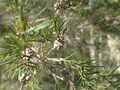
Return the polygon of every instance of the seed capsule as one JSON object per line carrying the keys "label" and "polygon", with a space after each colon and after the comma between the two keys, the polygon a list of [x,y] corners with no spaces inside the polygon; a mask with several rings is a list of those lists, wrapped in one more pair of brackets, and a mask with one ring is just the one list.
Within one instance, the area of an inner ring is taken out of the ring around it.
{"label": "seed capsule", "polygon": [[30,76],[27,75],[25,78],[26,81],[29,81],[30,80]]}
{"label": "seed capsule", "polygon": [[20,82],[24,82],[26,76],[25,72],[24,74],[23,72],[21,76],[19,76],[18,81]]}

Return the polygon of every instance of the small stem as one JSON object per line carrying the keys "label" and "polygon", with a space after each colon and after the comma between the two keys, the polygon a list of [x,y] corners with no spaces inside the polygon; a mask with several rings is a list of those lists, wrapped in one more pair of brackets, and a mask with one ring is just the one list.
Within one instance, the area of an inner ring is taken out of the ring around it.
{"label": "small stem", "polygon": [[53,48],[49,51],[48,52],[45,57],[46,59],[47,57],[55,48]]}
{"label": "small stem", "polygon": [[76,90],[76,89],[73,83],[69,80],[70,88],[70,90]]}
{"label": "small stem", "polygon": [[23,90],[24,88],[24,82],[21,82],[20,85],[20,89],[18,90]]}

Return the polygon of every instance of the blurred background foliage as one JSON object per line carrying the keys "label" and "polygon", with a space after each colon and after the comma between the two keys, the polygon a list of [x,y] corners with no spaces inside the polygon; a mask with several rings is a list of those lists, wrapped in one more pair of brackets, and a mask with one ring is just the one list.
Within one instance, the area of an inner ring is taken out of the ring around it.
{"label": "blurred background foliage", "polygon": [[[120,0],[70,0],[73,4],[70,6],[63,6],[59,13],[57,17],[55,11],[54,6],[57,0],[0,0],[0,47],[0,68],[0,90],[19,90],[20,84],[18,81],[18,76],[25,72],[25,73],[30,74],[31,80],[25,85],[24,90],[120,90],[120,39]],[[47,59],[47,61],[43,61],[43,65],[39,64],[35,61],[27,63],[21,57],[21,52],[27,48],[31,48],[32,47],[39,52],[41,60]],[[64,47],[59,50],[52,50],[54,42],[56,39],[58,33],[63,27],[67,27],[67,30],[64,35],[65,41]]]}

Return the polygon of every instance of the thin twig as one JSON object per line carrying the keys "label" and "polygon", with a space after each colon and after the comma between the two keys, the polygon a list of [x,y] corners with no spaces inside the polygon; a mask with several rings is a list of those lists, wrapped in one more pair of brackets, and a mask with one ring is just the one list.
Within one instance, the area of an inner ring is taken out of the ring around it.
{"label": "thin twig", "polygon": [[49,50],[45,57],[46,59],[47,57],[55,48],[51,48],[53,49],[50,49],[50,52]]}
{"label": "thin twig", "polygon": [[20,89],[18,90],[23,90],[24,88],[24,82],[21,82],[20,85]]}

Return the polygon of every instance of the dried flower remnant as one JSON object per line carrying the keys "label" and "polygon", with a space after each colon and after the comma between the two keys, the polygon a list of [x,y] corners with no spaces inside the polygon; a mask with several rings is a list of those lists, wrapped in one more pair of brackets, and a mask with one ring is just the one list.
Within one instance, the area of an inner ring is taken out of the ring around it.
{"label": "dried flower remnant", "polygon": [[22,52],[22,56],[23,60],[27,61],[28,62],[29,61],[38,63],[36,62],[40,62],[40,56],[36,50],[32,47],[28,48],[27,48],[23,51]]}
{"label": "dried flower remnant", "polygon": [[54,9],[57,15],[58,13],[59,15],[60,8],[61,10],[61,5],[59,3],[55,3],[54,5]]}
{"label": "dried flower remnant", "polygon": [[21,83],[25,83],[25,82],[30,80],[30,76],[28,74],[24,73],[22,73],[22,75],[18,77],[18,81]]}
{"label": "dried flower remnant", "polygon": [[57,50],[61,48],[62,46],[63,48],[64,42],[64,34],[67,29],[66,27],[62,29],[58,34],[57,38],[54,42],[54,47],[52,47],[57,49]]}
{"label": "dried flower remnant", "polygon": [[26,81],[29,81],[30,80],[30,76],[27,75],[25,78]]}
{"label": "dried flower remnant", "polygon": [[54,5],[54,9],[57,15],[58,13],[59,15],[60,10],[65,8],[68,7],[72,6],[72,0],[57,0],[57,1]]}
{"label": "dried flower remnant", "polygon": [[22,73],[22,75],[18,77],[18,81],[20,82],[24,82],[25,76],[26,76],[25,73]]}
{"label": "dried flower remnant", "polygon": [[31,48],[26,48],[23,52],[22,51],[23,59],[27,61],[31,59],[34,54],[34,52]]}
{"label": "dried flower remnant", "polygon": [[64,43],[64,39],[62,40],[58,38],[54,41],[54,48],[60,49],[63,45]]}

